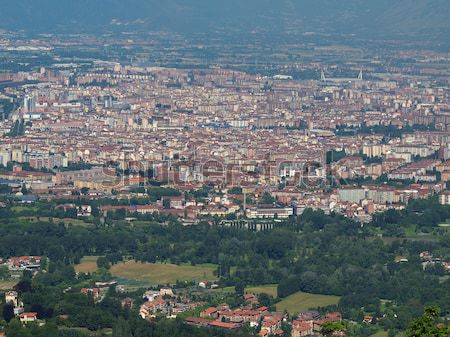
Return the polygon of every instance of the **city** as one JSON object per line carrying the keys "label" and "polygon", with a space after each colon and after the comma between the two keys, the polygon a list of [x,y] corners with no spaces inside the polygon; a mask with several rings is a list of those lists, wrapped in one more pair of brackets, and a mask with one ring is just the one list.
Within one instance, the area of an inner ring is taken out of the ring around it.
{"label": "city", "polygon": [[[267,32],[237,40],[223,31],[206,36],[196,32],[140,31],[29,34],[22,30],[2,29],[0,37],[0,336],[114,337],[229,336],[336,336],[377,337],[448,336],[450,309],[450,51],[437,32],[427,38],[382,40],[335,33],[288,32],[282,40]],[[430,321],[427,332],[413,330]],[[127,25],[113,18],[112,26]]]}

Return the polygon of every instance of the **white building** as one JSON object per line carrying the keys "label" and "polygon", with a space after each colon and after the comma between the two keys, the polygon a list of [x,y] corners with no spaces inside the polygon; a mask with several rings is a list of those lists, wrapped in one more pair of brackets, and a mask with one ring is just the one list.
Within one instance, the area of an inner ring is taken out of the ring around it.
{"label": "white building", "polygon": [[442,205],[450,205],[450,192],[446,191],[439,195],[439,203]]}

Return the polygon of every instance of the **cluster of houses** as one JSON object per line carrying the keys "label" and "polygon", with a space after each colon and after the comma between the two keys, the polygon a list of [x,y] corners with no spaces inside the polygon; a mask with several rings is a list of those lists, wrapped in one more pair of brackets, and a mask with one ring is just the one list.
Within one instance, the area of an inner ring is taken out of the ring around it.
{"label": "cluster of houses", "polygon": [[[205,308],[200,312],[199,316],[185,318],[184,322],[191,326],[233,330],[246,326],[256,329],[259,337],[282,336],[286,333],[283,330],[285,325],[291,325],[291,337],[316,336],[321,336],[322,327],[324,323],[342,321],[342,315],[338,312],[332,312],[321,316],[318,311],[304,311],[291,320],[287,313],[273,312],[266,306],[260,304],[257,295],[246,293],[244,297],[246,304],[237,308],[232,308],[226,303],[211,307],[205,307],[206,302],[195,302],[187,295],[175,293],[171,287],[163,287],[158,290],[146,290],[142,296],[144,303],[139,306],[139,314],[140,318],[150,321],[157,317],[176,318],[182,313],[201,307]],[[89,294],[97,301],[101,301],[108,289],[113,284],[107,283],[97,283],[95,288],[82,288],[80,293]],[[130,309],[134,308],[136,300],[128,297],[121,300],[121,307]],[[333,336],[345,336],[345,331],[340,331]]]}
{"label": "cluster of houses", "polygon": [[27,270],[34,271],[40,269],[41,265],[41,257],[39,256],[17,256],[15,257],[9,257],[11,258],[5,260],[1,258],[0,259],[0,266],[4,265],[7,266],[10,271],[22,271]]}
{"label": "cluster of houses", "polygon": [[158,291],[148,290],[142,295],[145,301],[140,307],[139,314],[142,319],[150,320],[154,318],[158,315],[163,315],[169,318],[175,318],[180,314],[187,311],[192,310],[199,306],[204,305],[202,302],[193,302],[187,297],[176,296],[171,288],[162,288]]}
{"label": "cluster of houses", "polygon": [[5,303],[10,305],[13,306],[14,315],[19,318],[20,321],[24,324],[26,324],[32,322],[37,322],[38,320],[38,314],[35,312],[24,312],[23,303],[20,299],[18,293],[15,291],[9,291],[5,293]]}
{"label": "cluster of houses", "polygon": [[[260,336],[279,335],[283,334],[281,327],[284,322],[286,322],[288,317],[284,314],[270,312],[268,307],[262,306],[255,309],[253,306],[248,306],[236,309],[230,309],[229,305],[223,304],[216,307],[210,307],[201,312],[200,318],[214,321],[213,325],[219,326],[223,323],[227,323],[230,325],[222,325],[223,328],[232,329],[247,324],[251,327],[260,328]],[[188,319],[188,324],[194,324],[193,319]]]}
{"label": "cluster of houses", "polygon": [[[317,335],[321,335],[322,325],[325,323],[331,323],[340,322],[342,319],[342,315],[338,312],[334,312],[326,314],[322,319],[317,311],[308,311],[299,314],[292,322],[292,328],[291,337],[299,337]],[[345,331],[341,331],[334,334],[334,336],[345,336]]]}
{"label": "cluster of houses", "polygon": [[66,212],[71,209],[77,210],[76,211],[77,218],[78,217],[87,217],[91,216],[92,212],[92,206],[88,205],[78,205],[71,203],[65,203],[67,204],[62,204],[57,206],[56,208],[58,209],[62,209]]}
{"label": "cluster of houses", "polygon": [[98,303],[102,301],[105,297],[109,289],[113,286],[117,284],[117,283],[113,281],[114,282],[97,282],[95,283],[95,287],[89,288],[81,288],[79,293],[89,296],[91,296],[95,303]]}
{"label": "cluster of houses", "polygon": [[[266,306],[258,306],[254,304],[231,310],[228,304],[223,304],[216,307],[210,307],[204,310],[200,314],[200,318],[190,317],[186,319],[186,324],[202,327],[216,327],[226,329],[236,329],[246,324],[258,330],[259,337],[280,336],[286,333],[282,330],[283,324],[289,324],[288,316],[282,313],[272,312]],[[338,322],[342,320],[342,315],[338,312],[334,312],[327,314],[323,317],[316,311],[308,311],[299,314],[291,323],[292,327],[291,337],[299,337],[316,335],[320,335],[323,324],[329,322]],[[340,335],[345,335],[341,331]]]}
{"label": "cluster of houses", "polygon": [[424,251],[419,254],[419,256],[422,262],[422,266],[424,270],[429,267],[433,267],[437,265],[442,265],[442,266],[445,271],[450,273],[450,262],[446,262],[441,260],[443,259],[436,257],[434,257],[431,253],[427,251]]}

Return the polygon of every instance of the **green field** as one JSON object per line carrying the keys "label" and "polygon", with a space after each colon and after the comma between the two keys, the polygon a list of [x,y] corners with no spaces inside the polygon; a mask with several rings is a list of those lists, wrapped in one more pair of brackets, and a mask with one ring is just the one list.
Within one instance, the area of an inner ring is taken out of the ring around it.
{"label": "green field", "polygon": [[0,290],[9,290],[13,288],[17,283],[19,281],[9,280],[0,280]]}
{"label": "green field", "polygon": [[417,227],[416,225],[412,225],[408,227],[405,230],[405,236],[407,237],[414,238],[412,237],[417,237],[417,231],[416,233]]}
{"label": "green field", "polygon": [[388,337],[388,332],[383,330],[381,330],[376,333],[370,336],[371,337]]}
{"label": "green field", "polygon": [[450,234],[450,225],[447,221],[446,223],[442,223],[435,227],[432,227],[430,233],[422,233],[417,225],[411,225],[405,228],[405,237],[412,240],[429,241],[436,240],[445,236],[446,235]]}
{"label": "green field", "polygon": [[275,284],[273,285],[265,285],[261,286],[249,287],[245,288],[245,292],[247,293],[251,293],[257,295],[263,293],[270,295],[275,298],[277,297],[277,285]]}
{"label": "green field", "polygon": [[79,273],[92,273],[97,271],[98,270],[97,266],[97,262],[98,256],[87,256],[82,258],[80,264],[76,265],[75,267],[75,271]]}
{"label": "green field", "polygon": [[190,281],[213,280],[216,278],[213,274],[217,267],[213,265],[199,265],[195,266],[187,265],[180,265],[157,263],[142,263],[131,261],[117,264],[111,267],[111,274],[116,277],[147,282],[154,284],[174,284],[177,280],[182,281]]}
{"label": "green field", "polygon": [[294,314],[299,312],[313,308],[326,306],[330,305],[334,305],[338,304],[340,297],[338,296],[311,294],[302,292],[298,292],[294,294],[289,296],[277,304],[276,307],[278,311],[282,311],[287,310],[290,314]]}

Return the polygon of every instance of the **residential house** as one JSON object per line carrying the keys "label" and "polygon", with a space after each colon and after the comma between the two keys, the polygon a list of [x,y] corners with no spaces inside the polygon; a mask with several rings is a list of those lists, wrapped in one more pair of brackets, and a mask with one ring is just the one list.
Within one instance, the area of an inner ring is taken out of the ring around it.
{"label": "residential house", "polygon": [[14,306],[14,307],[18,307],[19,306],[19,302],[18,293],[15,291],[9,291],[5,293],[5,303],[8,303]]}
{"label": "residential house", "polygon": [[314,334],[313,323],[313,321],[306,321],[294,320],[292,323],[292,328],[291,337],[300,337],[309,336]]}
{"label": "residential house", "polygon": [[167,301],[161,298],[153,301],[147,302],[141,305],[139,314],[141,318],[146,319],[151,318],[152,316],[158,312],[161,312],[166,313],[167,309],[168,309],[168,305]]}
{"label": "residential house", "polygon": [[32,322],[38,321],[37,320],[37,315],[39,315],[35,312],[28,312],[26,313],[21,313],[19,316],[20,321],[25,324]]}

